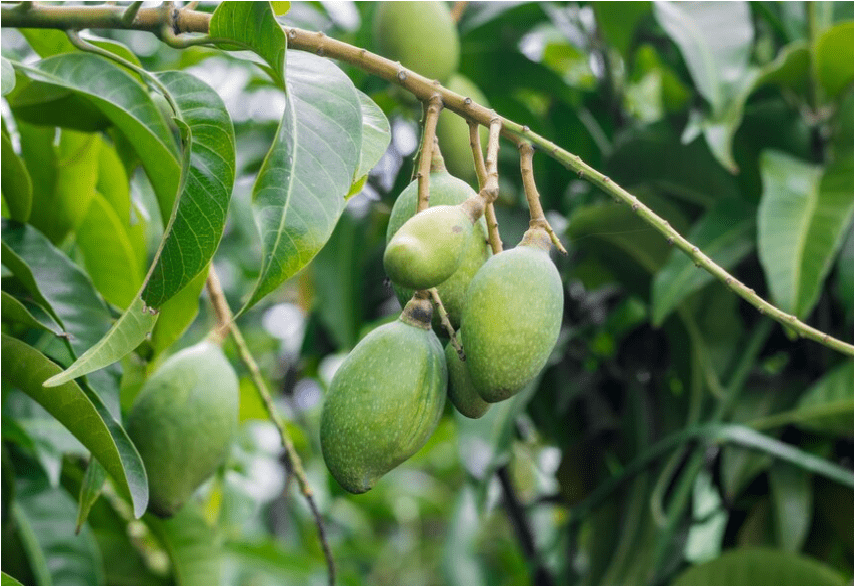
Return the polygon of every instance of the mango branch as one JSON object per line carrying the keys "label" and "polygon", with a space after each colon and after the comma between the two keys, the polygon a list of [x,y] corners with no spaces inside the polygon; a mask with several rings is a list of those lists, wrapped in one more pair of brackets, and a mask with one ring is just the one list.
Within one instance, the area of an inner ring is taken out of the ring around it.
{"label": "mango branch", "polygon": [[[476,174],[477,175],[480,194],[484,197],[488,174],[482,151],[480,140],[479,126],[476,122],[468,121],[470,136],[470,145],[472,150]],[[493,203],[498,194],[497,188],[495,198],[488,200],[484,213],[486,220],[490,245],[494,254],[497,254],[503,250],[503,245],[501,241]],[[497,165],[495,173],[497,182]]]}
{"label": "mango branch", "polygon": [[[784,312],[768,302],[713,261],[633,195],[587,164],[577,155],[570,153],[527,127],[506,118],[464,96],[450,91],[438,83],[403,67],[398,63],[355,46],[330,38],[324,33],[286,27],[289,48],[312,52],[343,61],[366,72],[380,77],[405,89],[424,102],[436,94],[440,96],[445,107],[469,121],[488,127],[496,116],[502,121],[502,135],[513,140],[526,140],[579,176],[586,179],[617,200],[630,205],[640,218],[660,233],[670,243],[689,256],[697,266],[704,269],[765,315],[795,331],[799,335],[854,357],[854,345],[835,338],[804,323],[795,316]],[[26,11],[17,7],[0,7],[0,23],[3,27],[75,29],[92,28],[117,28],[149,31],[161,37],[187,32],[209,33],[210,14],[186,9],[141,8],[130,26],[121,21],[126,8],[117,6],[48,6],[34,4]]]}
{"label": "mango branch", "polygon": [[262,374],[239,329],[233,320],[233,316],[222,289],[215,269],[211,266],[206,283],[206,288],[217,319],[216,335],[222,338],[230,332],[242,361],[249,371],[255,387],[264,404],[269,417],[278,430],[286,456],[302,493],[308,504],[318,530],[319,538],[328,568],[328,584],[334,586],[336,570],[334,559],[327,539],[323,520],[316,503],[299,455],[282,418],[275,406]]}
{"label": "mango branch", "polygon": [[437,141],[436,134],[436,127],[442,107],[441,96],[433,95],[426,104],[422,137],[421,150],[417,175],[418,183],[418,198],[416,213],[423,211],[429,207],[429,189],[432,154]]}
{"label": "mango branch", "polygon": [[521,140],[518,144],[520,153],[520,166],[524,189],[530,212],[530,226],[543,228],[548,234],[555,247],[563,254],[567,254],[566,250],[545,217],[536,185],[533,170],[533,148],[530,143]]}

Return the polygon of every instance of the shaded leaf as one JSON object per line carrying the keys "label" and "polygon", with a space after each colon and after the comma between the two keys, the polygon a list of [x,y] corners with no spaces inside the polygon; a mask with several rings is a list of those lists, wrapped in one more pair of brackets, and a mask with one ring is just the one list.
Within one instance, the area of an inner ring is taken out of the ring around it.
{"label": "shaded leaf", "polygon": [[767,151],[761,157],[763,192],[758,212],[758,253],[775,303],[781,309],[802,318],[806,317],[814,306],[854,211],[854,155],[830,165],[822,176],[821,169],[779,152]]}
{"label": "shaded leaf", "polygon": [[252,50],[265,59],[271,70],[275,82],[284,89],[285,83],[285,67],[287,40],[284,32],[276,19],[276,14],[281,14],[282,6],[271,6],[271,2],[240,2],[226,1],[218,5],[210,21],[210,37],[236,41],[237,48]]}
{"label": "shaded leaf", "polygon": [[46,389],[42,384],[47,378],[60,372],[60,368],[37,350],[20,341],[2,334],[2,378],[11,385],[23,391],[39,403],[71,432],[101,463],[124,493],[131,498],[135,515],[141,516],[148,504],[148,487],[146,474],[141,458],[124,430],[94,393],[86,393],[73,381],[52,389]]}
{"label": "shaded leaf", "polygon": [[828,373],[820,379],[809,389],[802,396],[792,416],[792,420],[796,422],[802,427],[818,431],[837,434],[850,435],[854,429],[854,361],[848,361]]}
{"label": "shaded leaf", "polygon": [[351,80],[329,60],[293,50],[288,54],[289,62],[287,74],[288,102],[275,140],[268,153],[254,186],[254,201],[257,221],[262,235],[264,258],[259,281],[242,311],[250,307],[311,261],[328,239],[343,210],[359,157],[362,140],[361,104]]}
{"label": "shaded leaf", "polygon": [[847,22],[835,26],[825,31],[816,43],[815,50],[816,72],[829,98],[836,98],[854,79],[854,61],[850,58],[854,51],[854,22]]}
{"label": "shaded leaf", "polygon": [[178,293],[162,305],[159,312],[159,317],[152,332],[151,340],[155,354],[158,354],[176,342],[192,323],[198,314],[201,292],[205,285],[208,273],[209,267],[206,267]]}
{"label": "shaded leaf", "polygon": [[11,219],[21,222],[25,222],[29,219],[32,207],[33,188],[31,179],[22,159],[15,153],[9,137],[4,132],[1,139],[2,143],[2,154],[0,174],[0,188],[10,214]]}
{"label": "shaded leaf", "polygon": [[356,181],[367,175],[379,161],[385,153],[391,139],[391,132],[389,123],[384,113],[372,99],[361,91],[356,90],[361,105],[362,125],[362,141],[359,164],[354,176]]}
{"label": "shaded leaf", "polygon": [[755,586],[759,585],[792,586],[845,586],[845,578],[832,569],[810,558],[782,551],[762,548],[746,548],[726,552],[715,560],[688,569],[676,578],[673,586]]}
{"label": "shaded leaf", "polygon": [[116,322],[104,337],[86,351],[68,368],[44,381],[44,387],[55,387],[115,363],[142,343],[147,335],[152,329],[158,318],[158,314],[152,314],[144,309],[144,302],[137,297],[127,310]]}
{"label": "shaded leaf", "polygon": [[769,477],[776,531],[777,542],[782,549],[793,553],[801,550],[812,521],[813,499],[811,476],[807,473],[789,464],[777,462],[771,467]]}
{"label": "shaded leaf", "polygon": [[222,236],[234,181],[235,167],[234,132],[230,118],[220,96],[205,83],[190,74],[174,71],[156,74],[176,103],[187,131],[189,165],[182,180],[182,189],[166,229],[163,241],[142,293],[143,300],[152,308],[159,308],[201,272],[210,262]]}
{"label": "shaded leaf", "polygon": [[0,292],[0,299],[2,299],[2,309],[0,309],[0,313],[4,322],[18,323],[32,329],[38,329],[50,332],[57,335],[61,333],[53,324],[48,325],[36,319],[30,312],[25,305],[5,291]]}
{"label": "shaded leaf", "polygon": [[100,496],[106,477],[106,471],[100,463],[94,459],[90,459],[82,481],[78,501],[78,507],[75,533],[79,533],[87,519],[93,505]]}
{"label": "shaded leaf", "polygon": [[644,1],[633,1],[618,4],[607,2],[593,2],[593,8],[597,23],[605,40],[620,52],[624,59],[628,56],[638,24],[651,13],[652,3]]}
{"label": "shaded leaf", "polygon": [[841,248],[839,256],[837,260],[837,286],[838,298],[842,305],[846,307],[848,316],[848,323],[854,322],[854,227],[849,232],[847,239]]}
{"label": "shaded leaf", "polygon": [[[719,202],[695,223],[688,235],[687,239],[728,272],[754,250],[755,242],[755,209],[741,199],[727,199]],[[696,267],[689,256],[677,250],[673,250],[665,266],[655,275],[652,292],[652,323],[657,326],[661,325],[668,315],[687,297],[714,280],[712,275]]]}
{"label": "shaded leaf", "polygon": [[221,552],[215,540],[216,535],[212,528],[207,524],[197,503],[189,501],[178,513],[168,520],[162,520],[147,514],[145,520],[149,527],[167,551],[173,566],[177,586],[208,586],[220,583],[221,565]]}

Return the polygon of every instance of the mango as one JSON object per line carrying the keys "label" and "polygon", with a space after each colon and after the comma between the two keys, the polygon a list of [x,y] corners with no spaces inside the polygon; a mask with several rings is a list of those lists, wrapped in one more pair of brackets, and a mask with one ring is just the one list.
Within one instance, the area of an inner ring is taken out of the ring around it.
{"label": "mango", "polygon": [[133,404],[127,420],[127,432],[140,454],[147,472],[150,492],[149,511],[160,517],[171,517],[191,496],[204,481],[211,476],[226,457],[237,424],[239,394],[237,377],[221,348],[212,342],[205,341],[174,354],[146,381]]}
{"label": "mango", "polygon": [[[462,118],[449,110],[443,109],[440,113],[436,131],[439,142],[445,156],[445,163],[449,172],[453,175],[473,184],[477,184],[477,179],[470,141],[469,127],[467,122]],[[446,84],[446,88],[471,100],[485,107],[490,108],[488,100],[476,85],[466,77],[457,73],[449,78]],[[488,141],[489,131],[485,126],[479,128],[482,149],[485,156]]]}
{"label": "mango", "polygon": [[[445,348],[445,353],[448,369],[448,397],[456,409],[463,415],[469,418],[476,419],[482,417],[492,405],[487,402],[478,394],[473,385],[465,362],[461,361],[456,350],[449,340]],[[462,336],[458,331],[457,338],[462,344]]]}
{"label": "mango", "polygon": [[[464,299],[469,283],[476,273],[491,254],[491,250],[487,243],[487,230],[485,220],[481,217],[473,227],[471,242],[463,254],[459,267],[450,277],[438,284],[437,288],[452,324],[455,328],[459,327]],[[459,205],[476,194],[473,189],[465,182],[449,174],[442,167],[430,174],[430,202],[431,206],[442,205]],[[414,216],[417,205],[417,181],[413,181],[399,195],[392,209],[387,231],[386,241],[389,242],[394,235],[407,220]],[[394,290],[401,305],[405,305],[414,292],[393,282]],[[434,316],[434,326],[441,331],[437,312]]]}
{"label": "mango", "polygon": [[382,476],[415,454],[426,442],[435,429],[442,414],[447,392],[447,369],[443,348],[430,326],[432,306],[428,299],[413,299],[408,303],[399,319],[375,329],[357,344],[340,366],[333,377],[321,414],[320,437],[322,453],[327,467],[334,478],[347,491],[357,494],[370,490]]}
{"label": "mango", "polygon": [[541,371],[556,343],[563,315],[563,289],[560,276],[548,254],[551,244],[548,234],[539,227],[527,230],[521,243],[515,248],[499,253],[488,260],[474,278],[469,286],[463,311],[461,328],[467,359],[467,367],[473,384],[479,395],[487,402],[497,402],[513,396],[523,388]]}
{"label": "mango", "polygon": [[373,22],[373,35],[378,53],[392,60],[398,61],[405,67],[428,78],[444,82],[459,66],[460,51],[459,34],[445,2],[423,2],[402,1],[400,2],[381,2],[377,5]]}

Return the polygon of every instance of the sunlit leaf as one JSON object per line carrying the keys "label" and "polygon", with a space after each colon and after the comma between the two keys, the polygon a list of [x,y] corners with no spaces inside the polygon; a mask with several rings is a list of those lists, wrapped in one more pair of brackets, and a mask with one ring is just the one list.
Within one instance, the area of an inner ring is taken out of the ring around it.
{"label": "sunlit leaf", "polygon": [[0,57],[0,80],[2,83],[0,86],[0,94],[4,96],[10,93],[15,88],[16,82],[14,71],[14,69],[9,60],[4,57]]}
{"label": "sunlit leaf", "polygon": [[817,41],[815,48],[816,71],[825,91],[830,98],[836,98],[854,79],[854,61],[850,57],[854,52],[854,22],[845,22],[826,30]]}
{"label": "sunlit leaf", "polygon": [[359,164],[354,176],[355,181],[362,178],[377,164],[387,149],[391,139],[391,132],[388,120],[377,104],[368,96],[357,89],[357,94],[361,103],[362,121],[362,143]]}
{"label": "sunlit leaf", "polygon": [[[272,7],[270,2],[242,2],[226,1],[218,5],[210,21],[210,35],[215,38],[237,41],[235,48],[252,50],[265,59],[278,85],[284,87],[287,40],[284,31],[276,20],[276,14],[281,14],[282,5]],[[284,7],[286,11],[290,7]]]}
{"label": "sunlit leaf", "polygon": [[158,319],[152,332],[151,341],[155,354],[159,353],[169,347],[182,336],[198,314],[201,292],[205,285],[208,273],[207,267],[175,295],[161,306]]}
{"label": "sunlit leaf", "polygon": [[29,219],[32,207],[32,181],[22,159],[15,153],[9,138],[4,132],[2,138],[2,169],[0,169],[0,178],[2,194],[10,213],[11,219],[21,222],[25,222]]}

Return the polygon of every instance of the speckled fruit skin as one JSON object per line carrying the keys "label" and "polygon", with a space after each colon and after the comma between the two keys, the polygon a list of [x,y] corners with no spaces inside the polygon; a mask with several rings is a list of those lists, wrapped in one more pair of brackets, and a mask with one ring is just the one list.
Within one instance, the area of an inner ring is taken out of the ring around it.
{"label": "speckled fruit skin", "polygon": [[[448,368],[448,397],[456,409],[463,415],[469,418],[478,419],[484,415],[491,405],[478,394],[473,385],[465,363],[461,361],[457,352],[449,341],[445,347],[445,355]],[[462,344],[462,337],[458,332],[457,337]]]}
{"label": "speckled fruit skin", "polygon": [[459,35],[446,3],[442,2],[402,2],[380,2],[376,8],[373,24],[373,37],[376,41],[377,52],[390,59],[400,61],[402,65],[426,77],[444,82],[458,68],[460,55]]}
{"label": "speckled fruit skin", "polygon": [[385,271],[391,280],[400,286],[417,290],[435,287],[449,278],[460,266],[465,252],[469,247],[473,234],[473,224],[464,210],[459,206],[439,205],[430,207],[406,221],[387,244],[383,259]]}
{"label": "speckled fruit skin", "polygon": [[[462,318],[461,330],[465,343],[468,371],[478,393],[486,402],[497,402],[513,396],[532,380],[544,366],[557,340],[563,312],[563,289],[559,274],[548,254],[548,236],[543,232],[545,239],[538,244],[522,244],[492,257],[477,274],[469,287]],[[523,243],[528,239],[529,230]]]}
{"label": "speckled fruit skin", "polygon": [[211,476],[226,456],[237,424],[239,395],[237,376],[218,345],[205,341],[172,355],[146,382],[133,404],[127,422],[127,432],[139,451],[146,468],[150,490],[149,511],[161,517],[171,517],[207,478]]}
{"label": "speckled fruit skin", "polygon": [[[439,117],[436,133],[445,158],[446,167],[451,174],[475,185],[477,180],[469,135],[469,127],[467,122],[459,116],[448,110],[443,109]],[[449,90],[469,98],[486,108],[490,107],[488,100],[474,83],[461,74],[455,73],[450,77],[445,85]],[[481,126],[480,131],[481,144],[485,154],[489,133],[487,127]]]}
{"label": "speckled fruit skin", "polygon": [[354,348],[335,373],[322,410],[320,433],[322,453],[328,469],[340,485],[347,491],[357,494],[370,490],[382,476],[409,458],[423,446],[433,432],[442,414],[447,392],[447,369],[441,344],[429,325],[429,314],[424,325],[416,326],[399,319],[373,330]]}
{"label": "speckled fruit skin", "polygon": [[[487,243],[486,221],[482,218],[473,226],[472,239],[462,258],[459,268],[447,279],[439,284],[437,288],[452,324],[455,328],[459,327],[465,295],[472,278],[491,255],[491,250]],[[475,194],[474,190],[465,182],[444,171],[437,171],[430,174],[430,206],[443,205],[459,205]],[[392,209],[387,231],[386,242],[390,241],[392,237],[403,224],[414,215],[417,207],[417,181],[412,181],[399,195]],[[414,291],[393,283],[395,292],[402,306],[411,298]],[[442,332],[438,314],[433,319],[434,326]]]}

